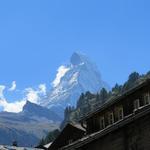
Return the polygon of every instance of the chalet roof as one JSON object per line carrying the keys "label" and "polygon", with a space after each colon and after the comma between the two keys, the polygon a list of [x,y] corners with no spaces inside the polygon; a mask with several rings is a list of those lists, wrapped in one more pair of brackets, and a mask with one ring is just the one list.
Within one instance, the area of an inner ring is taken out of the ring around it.
{"label": "chalet roof", "polygon": [[71,149],[82,147],[84,145],[89,143],[106,135],[113,131],[117,130],[122,127],[123,127],[128,124],[146,115],[150,115],[150,105],[146,105],[148,106],[142,107],[136,112],[138,113],[134,113],[127,116],[122,120],[119,121],[115,123],[114,124],[107,127],[102,130],[99,131],[86,136],[72,143],[61,148],[61,150],[73,150]]}
{"label": "chalet roof", "polygon": [[103,105],[101,105],[93,111],[92,111],[85,115],[81,117],[80,116],[79,122],[83,120],[85,120],[98,113],[102,111],[112,105],[121,100],[125,97],[133,93],[137,90],[149,84],[150,84],[150,76],[145,77],[147,78],[143,78],[140,80],[139,81],[136,85],[122,94],[119,95],[111,98],[106,101]]}
{"label": "chalet roof", "polygon": [[52,142],[48,149],[51,150],[51,149],[54,150],[60,148],[58,147],[62,147],[62,144],[65,144],[67,142],[69,141],[66,141],[73,137],[74,134],[78,134],[78,135],[80,138],[83,137],[84,133],[85,135],[85,130],[82,126],[81,128],[81,125],[73,123],[68,123],[64,128],[57,138],[55,139],[53,143]]}
{"label": "chalet roof", "polygon": [[70,122],[71,123],[67,123],[74,127],[85,132],[87,130],[81,126],[81,124]]}
{"label": "chalet roof", "polygon": [[49,143],[45,145],[44,144],[44,148],[48,149],[52,143],[51,141],[50,143]]}

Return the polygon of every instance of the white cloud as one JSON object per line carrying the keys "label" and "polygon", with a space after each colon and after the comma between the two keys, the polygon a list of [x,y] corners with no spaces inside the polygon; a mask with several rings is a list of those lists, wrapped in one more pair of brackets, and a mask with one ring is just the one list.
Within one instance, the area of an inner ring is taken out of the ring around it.
{"label": "white cloud", "polygon": [[16,88],[16,81],[14,81],[13,80],[12,85],[8,90],[10,91],[14,91]]}
{"label": "white cloud", "polygon": [[1,99],[0,102],[1,107],[2,106],[4,111],[11,112],[15,112],[16,113],[22,111],[22,109],[26,102],[25,100],[17,101],[10,103],[5,100],[6,99]]}
{"label": "white cloud", "polygon": [[26,94],[26,100],[27,100],[33,103],[37,103],[39,99],[38,93],[39,92],[31,88],[27,88],[26,90],[25,88]]}
{"label": "white cloud", "polygon": [[17,101],[16,101],[13,103],[11,103],[7,102],[7,101],[4,96],[4,91],[6,88],[6,86],[2,85],[0,85],[0,106],[2,106],[4,111],[13,112],[20,112],[22,109],[25,103],[25,100]]}
{"label": "white cloud", "polygon": [[40,100],[40,96],[45,96],[46,94],[46,85],[45,84],[41,84],[37,87],[39,88],[35,90],[33,88],[29,88],[25,89],[26,95],[26,100],[30,101],[30,102],[38,104],[39,100]]}
{"label": "white cloud", "polygon": [[4,94],[3,93],[6,87],[4,85],[0,85],[0,99],[3,99],[4,98]]}
{"label": "white cloud", "polygon": [[39,86],[40,92],[41,94],[46,95],[46,85],[44,84],[40,84]]}
{"label": "white cloud", "polygon": [[[39,104],[38,103],[40,99],[40,96],[45,96],[46,94],[46,85],[44,84],[40,84],[37,89],[29,88],[27,88],[23,91],[25,92],[25,96],[21,99],[23,100],[17,100],[13,102],[9,102],[5,97],[4,94],[4,90],[6,90],[6,87],[4,85],[0,85],[0,106],[2,106],[4,111],[10,112],[14,112],[16,113],[22,111],[23,107],[25,104],[27,100],[33,103]],[[7,91],[14,91],[15,89],[17,87],[13,88],[14,86],[13,85],[17,85],[15,84],[13,84],[16,82],[12,83],[12,86],[11,88],[12,89],[14,90],[7,89],[9,90]]]}
{"label": "white cloud", "polygon": [[70,69],[71,68],[66,68],[68,67],[61,65],[63,66],[61,66],[58,68],[56,77],[52,83],[53,87],[55,87],[60,83],[61,79]]}

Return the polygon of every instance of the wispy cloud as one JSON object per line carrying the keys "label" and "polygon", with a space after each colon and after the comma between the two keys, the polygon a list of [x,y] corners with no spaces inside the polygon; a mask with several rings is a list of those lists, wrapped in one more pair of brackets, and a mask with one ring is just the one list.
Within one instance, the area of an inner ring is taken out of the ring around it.
{"label": "wispy cloud", "polygon": [[0,85],[0,99],[3,99],[4,98],[4,94],[3,93],[6,87],[4,85]]}
{"label": "wispy cloud", "polygon": [[26,100],[22,100],[13,102],[10,103],[9,101],[8,103],[6,99],[0,99],[0,105],[2,106],[4,111],[11,112],[15,112],[16,113],[22,111],[22,109],[26,102]]}
{"label": "wispy cloud", "polygon": [[5,90],[10,91],[14,91],[16,88],[16,82],[12,82],[12,87],[8,89],[7,89],[5,85],[0,85],[0,106],[2,106],[4,111],[10,112],[14,112],[16,113],[22,111],[24,104],[25,106],[26,101],[30,101],[30,102],[38,104],[39,101],[41,96],[45,96],[46,94],[46,85],[44,84],[40,84],[36,89],[30,88],[31,87],[25,89],[24,91],[25,95],[21,100],[17,100],[13,102],[8,102],[10,101],[6,99],[4,95],[4,92]]}
{"label": "wispy cloud", "polygon": [[[0,106],[2,106],[4,111],[13,112],[20,112],[22,109],[25,103],[25,100],[23,100],[12,102],[11,103],[7,101],[4,95],[4,90],[6,90],[6,86],[4,85],[0,85]],[[8,91],[10,91],[9,88]]]}
{"label": "wispy cloud", "polygon": [[46,95],[46,85],[44,84],[40,84],[39,86],[40,92],[41,94]]}
{"label": "wispy cloud", "polygon": [[60,82],[62,77],[68,72],[70,68],[67,67],[62,65],[63,66],[61,66],[58,68],[56,77],[52,83],[53,87],[57,87],[55,86],[59,85]]}
{"label": "wispy cloud", "polygon": [[25,90],[26,94],[26,100],[30,101],[30,102],[38,104],[39,102],[40,96],[45,96],[46,94],[46,85],[44,84],[40,84],[37,89],[30,88],[26,88]]}
{"label": "wispy cloud", "polygon": [[13,80],[12,85],[8,90],[10,91],[14,91],[16,88],[16,81],[14,81]]}

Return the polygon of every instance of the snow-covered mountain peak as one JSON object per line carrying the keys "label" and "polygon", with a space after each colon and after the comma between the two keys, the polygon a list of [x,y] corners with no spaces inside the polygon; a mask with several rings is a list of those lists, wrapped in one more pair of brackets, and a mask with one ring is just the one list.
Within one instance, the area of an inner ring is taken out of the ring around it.
{"label": "snow-covered mountain peak", "polygon": [[58,68],[57,72],[56,77],[52,83],[53,87],[52,88],[49,92],[46,99],[42,100],[41,101],[41,105],[47,107],[51,109],[57,113],[62,116],[64,110],[67,105],[75,106],[79,97],[81,93],[86,93],[84,92],[89,91],[95,93],[99,91],[100,89],[104,87],[104,88],[109,89],[107,84],[101,79],[101,76],[99,71],[96,66],[88,57],[83,54],[81,54],[76,52],[71,56],[70,63],[67,65],[62,65]]}
{"label": "snow-covered mountain peak", "polygon": [[85,54],[83,54],[78,52],[74,52],[71,57],[70,60],[71,65],[75,66],[73,67],[77,66],[81,66],[87,64],[85,65],[89,64],[96,65],[92,62],[91,61]]}
{"label": "snow-covered mountain peak", "polygon": [[82,58],[81,54],[80,54],[76,52],[74,52],[71,57],[70,61],[72,65],[78,65],[84,63],[84,60]]}

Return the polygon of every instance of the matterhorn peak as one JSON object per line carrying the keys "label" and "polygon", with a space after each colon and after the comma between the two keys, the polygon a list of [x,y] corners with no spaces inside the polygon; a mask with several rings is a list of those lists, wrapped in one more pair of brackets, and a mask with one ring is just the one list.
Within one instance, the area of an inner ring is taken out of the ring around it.
{"label": "matterhorn peak", "polygon": [[74,52],[71,57],[70,61],[72,65],[80,65],[78,64],[84,63],[84,59],[83,61],[81,54],[77,53],[79,52]]}
{"label": "matterhorn peak", "polygon": [[91,61],[85,54],[78,52],[74,52],[71,57],[70,60],[71,65],[76,66],[86,64],[96,65],[92,62]]}
{"label": "matterhorn peak", "polygon": [[41,105],[47,107],[51,109],[60,115],[63,115],[63,112],[66,106],[70,105],[72,106],[76,106],[77,101],[81,93],[85,93],[87,91],[91,91],[89,92],[95,93],[99,91],[103,88],[109,89],[109,86],[101,79],[101,75],[95,64],[85,55],[77,52],[74,52],[71,57],[70,62],[68,65],[61,65],[58,69],[55,80],[53,82],[53,86],[51,90],[47,96],[47,99],[43,100],[42,99]]}

